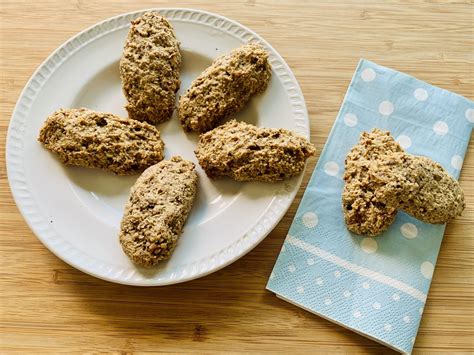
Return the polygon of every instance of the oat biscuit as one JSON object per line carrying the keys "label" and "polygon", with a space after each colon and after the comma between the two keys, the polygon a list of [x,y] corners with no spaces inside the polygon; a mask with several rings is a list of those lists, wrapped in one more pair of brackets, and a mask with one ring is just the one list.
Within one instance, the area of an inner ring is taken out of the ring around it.
{"label": "oat biscuit", "polygon": [[160,162],[144,171],[131,189],[131,193],[122,219],[119,239],[124,251],[131,259],[136,264],[147,267],[151,267],[163,260],[169,259],[176,245],[178,238],[182,231],[183,226],[192,207],[197,188],[197,174],[194,169],[194,164],[178,156]]}
{"label": "oat biscuit", "polygon": [[352,148],[345,160],[345,168],[344,179],[345,183],[342,195],[342,202],[345,220],[348,229],[354,233],[375,236],[386,230],[393,221],[396,215],[397,211],[395,207],[389,206],[376,194],[377,189],[381,187],[385,183],[375,180],[369,172],[375,160],[386,154],[403,153],[403,150],[397,142],[386,132],[375,129],[371,133],[363,132],[358,144]]}
{"label": "oat biscuit", "polygon": [[260,128],[243,122],[232,120],[227,123],[201,135],[195,153],[200,164],[210,178],[228,176],[238,181],[261,181],[272,182],[288,178],[297,175],[302,172],[307,158],[315,154],[315,147],[305,138],[285,129]]}
{"label": "oat biscuit", "polygon": [[146,12],[140,17],[132,21],[120,63],[120,75],[124,94],[128,102],[126,108],[130,118],[155,124],[166,121],[171,118],[175,106],[176,94],[180,85],[179,73],[180,75],[181,57],[178,41],[175,36],[173,29],[168,20],[156,12]]}
{"label": "oat biscuit", "polygon": [[461,214],[465,207],[464,194],[457,180],[453,179],[444,169],[441,165],[425,157],[405,154],[405,156],[394,160],[398,163],[394,168],[393,163],[388,165],[384,164],[374,173],[383,181],[387,183],[378,191],[378,195],[388,204],[402,210],[420,220],[424,222],[436,224],[448,222]]}
{"label": "oat biscuit", "polygon": [[108,170],[120,175],[126,175],[140,172],[163,159],[163,152],[164,144],[160,137],[160,132],[153,126],[146,123],[122,118],[112,114],[93,111],[88,109],[62,109],[55,112],[48,117],[41,129],[38,140],[48,149],[56,154],[63,163],[67,164]]}
{"label": "oat biscuit", "polygon": [[190,87],[179,100],[178,114],[182,125],[188,131],[204,132],[213,128],[223,119],[241,110],[253,95],[263,92],[267,87],[271,77],[271,69],[268,59],[268,55],[262,46],[254,43],[244,45],[217,59],[202,73],[193,81]]}
{"label": "oat biscuit", "polygon": [[446,223],[460,215],[464,208],[464,195],[459,183],[444,170],[441,165],[426,157],[416,156],[407,153],[394,141],[389,132],[374,129],[371,133],[363,132],[359,143],[351,150],[346,159],[346,170],[344,176],[345,184],[342,199],[345,218],[348,229],[356,233],[374,236],[385,230],[393,222],[397,209],[402,210],[420,220],[429,223]]}

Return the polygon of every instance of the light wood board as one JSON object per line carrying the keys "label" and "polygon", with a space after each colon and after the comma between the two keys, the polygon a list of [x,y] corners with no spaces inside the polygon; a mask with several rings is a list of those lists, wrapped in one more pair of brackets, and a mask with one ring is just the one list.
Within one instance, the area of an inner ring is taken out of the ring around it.
{"label": "light wood board", "polygon": [[[474,99],[473,55],[473,5],[466,1],[271,1],[256,0],[242,1],[43,1],[1,0],[0,105],[0,232],[1,352],[124,352],[209,352],[213,351],[286,353],[301,352],[389,353],[384,347],[278,299],[264,288],[311,172],[317,160],[312,158],[306,172],[303,186],[289,211],[273,232],[249,254],[225,269],[204,278],[175,286],[156,288],[141,288],[116,285],[90,277],[65,264],[47,250],[30,231],[13,202],[6,178],[4,146],[7,128],[14,105],[22,88],[37,66],[59,45],[77,32],[106,18],[129,11],[153,7],[191,7],[215,12],[240,22],[263,36],[282,54],[294,72],[303,90],[311,119],[311,137],[320,153],[335,118],[358,60],[362,57],[407,73],[433,84]],[[466,194],[467,207],[462,217],[448,226],[416,344],[415,353],[472,352],[474,335],[473,273],[474,235],[474,146],[471,142],[460,180]]]}

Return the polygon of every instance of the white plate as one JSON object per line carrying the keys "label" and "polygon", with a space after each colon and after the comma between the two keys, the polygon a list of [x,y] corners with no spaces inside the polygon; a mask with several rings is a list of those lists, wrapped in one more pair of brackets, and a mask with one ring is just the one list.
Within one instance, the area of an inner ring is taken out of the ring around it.
{"label": "white plate", "polygon": [[[119,225],[130,188],[138,176],[121,177],[100,170],[64,166],[37,142],[40,127],[49,114],[61,107],[83,107],[113,113],[126,117],[125,100],[121,91],[118,64],[131,20],[141,15],[144,10],[111,18],[89,28],[69,40],[54,52],[35,72],[20,96],[10,123],[6,147],[8,178],[14,198],[27,223],[44,245],[60,258],[77,269],[105,280],[126,284],[148,286],[172,284],[200,277],[228,265],[255,247],[276,225],[291,204],[301,182],[301,176],[281,183],[240,183],[227,179],[210,181],[199,167],[199,192],[172,259],[150,270],[134,266],[123,252],[118,241]],[[183,59],[180,94],[190,85],[191,81],[219,55],[226,53],[243,43],[256,40],[263,44],[269,53],[273,70],[271,83],[265,93],[253,99],[236,118],[261,126],[287,128],[309,137],[309,126],[305,102],[295,77],[280,55],[260,36],[238,23],[218,15],[202,11],[187,9],[156,9],[170,20],[180,41]],[[166,145],[165,154],[167,158],[178,154],[197,163],[193,152],[197,139],[197,135],[184,133],[175,114],[169,122],[158,126]]]}

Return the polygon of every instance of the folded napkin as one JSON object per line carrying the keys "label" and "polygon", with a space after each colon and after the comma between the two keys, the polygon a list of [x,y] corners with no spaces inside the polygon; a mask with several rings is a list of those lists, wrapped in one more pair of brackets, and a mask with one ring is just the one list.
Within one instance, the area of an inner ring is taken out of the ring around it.
{"label": "folded napkin", "polygon": [[423,223],[400,211],[389,230],[375,238],[360,236],[349,232],[345,226],[341,202],[345,156],[358,141],[361,132],[377,128],[388,130],[408,153],[429,157],[438,162],[453,176],[458,178],[470,138],[474,121],[474,103],[461,96],[433,86],[407,75],[362,59],[354,75],[335,123],[302,200],[270,277],[267,288],[283,299],[403,353],[410,353],[413,347],[429,289],[445,226]]}

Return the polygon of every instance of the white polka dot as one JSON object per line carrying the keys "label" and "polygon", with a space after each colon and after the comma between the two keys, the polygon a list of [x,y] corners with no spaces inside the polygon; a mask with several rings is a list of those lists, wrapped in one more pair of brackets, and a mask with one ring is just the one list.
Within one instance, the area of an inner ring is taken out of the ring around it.
{"label": "white polka dot", "polygon": [[342,275],[341,274],[340,271],[335,271],[334,274],[335,277],[338,278]]}
{"label": "white polka dot", "polygon": [[345,291],[343,295],[344,295],[344,297],[348,298],[352,295],[350,291]]}
{"label": "white polka dot", "polygon": [[384,325],[384,329],[386,332],[390,332],[392,329],[392,325],[390,324],[386,324]]}
{"label": "white polka dot", "polygon": [[374,70],[370,68],[367,68],[362,71],[361,76],[362,80],[366,81],[364,82],[369,82],[374,80],[376,76],[376,74]]}
{"label": "white polka dot", "polygon": [[379,310],[381,307],[380,303],[376,302],[374,303],[373,304],[373,308]]}
{"label": "white polka dot", "polygon": [[307,259],[307,264],[311,266],[312,265],[314,265],[315,261],[314,263],[314,259],[310,258]]}
{"label": "white polka dot", "polygon": [[461,156],[457,155],[454,155],[451,160],[451,164],[455,169],[460,170],[461,170],[463,164],[463,160]]}
{"label": "white polka dot", "polygon": [[300,294],[304,293],[304,288],[302,286],[298,286],[300,287],[297,287],[297,292]]}
{"label": "white polka dot", "polygon": [[332,162],[327,162],[324,166],[324,172],[328,175],[332,176],[336,176],[337,175],[339,171],[339,167],[337,163],[330,161]]}
{"label": "white polka dot", "polygon": [[383,101],[379,106],[379,111],[382,115],[386,116],[390,116],[393,113],[394,109],[394,105],[389,101]]}
{"label": "white polka dot", "polygon": [[442,121],[437,121],[433,126],[433,128],[434,132],[438,135],[444,135],[448,133],[449,129],[449,128],[446,122]]}
{"label": "white polka dot", "polygon": [[411,145],[412,143],[410,137],[409,137],[405,135],[400,135],[396,140],[400,145],[403,149],[408,149]]}
{"label": "white polka dot", "polygon": [[353,312],[353,316],[356,318],[360,318],[362,315],[360,311],[357,310]]}
{"label": "white polka dot", "polygon": [[286,250],[286,248],[284,244],[281,249],[281,252],[285,252]]}
{"label": "white polka dot", "polygon": [[292,264],[288,266],[288,271],[292,273],[296,271],[296,267]]}
{"label": "white polka dot", "polygon": [[370,284],[366,282],[364,282],[363,284],[362,282],[362,287],[365,289],[369,289],[370,288]]}
{"label": "white polka dot", "polygon": [[396,293],[392,295],[392,299],[395,301],[399,301],[400,299],[400,298],[399,294]]}
{"label": "white polka dot", "polygon": [[316,281],[317,286],[318,285],[322,285],[323,283],[323,279],[321,278],[317,278]]}
{"label": "white polka dot", "polygon": [[412,337],[411,339],[411,343],[414,344],[415,342],[415,337]]}
{"label": "white polka dot", "polygon": [[275,276],[273,272],[272,272],[270,276],[270,280],[274,279]]}
{"label": "white polka dot", "polygon": [[325,299],[324,303],[325,305],[329,305],[333,303],[332,302],[331,299]]}
{"label": "white polka dot", "polygon": [[406,316],[403,318],[404,322],[408,324],[410,321],[410,317],[408,316]]}
{"label": "white polka dot", "polygon": [[361,243],[361,249],[366,253],[370,254],[376,252],[376,251],[378,247],[377,241],[373,238],[371,237],[367,237],[363,239]]}
{"label": "white polka dot", "polygon": [[421,272],[424,277],[428,279],[431,279],[434,271],[434,267],[432,263],[427,261],[421,264]]}
{"label": "white polka dot", "polygon": [[308,228],[314,228],[318,223],[319,222],[318,217],[315,213],[311,212],[308,212],[303,215],[302,220],[303,225]]}
{"label": "white polka dot", "polygon": [[425,89],[421,88],[417,88],[414,92],[413,94],[416,100],[421,101],[425,101],[428,97],[428,93]]}
{"label": "white polka dot", "polygon": [[358,122],[358,119],[356,115],[351,113],[346,113],[344,117],[344,122],[347,126],[352,127],[356,126]]}
{"label": "white polka dot", "polygon": [[474,123],[474,109],[469,108],[469,109],[466,110],[465,115],[466,118],[469,122]]}
{"label": "white polka dot", "polygon": [[418,311],[421,316],[423,312],[423,308],[421,306]]}
{"label": "white polka dot", "polygon": [[413,239],[417,237],[418,231],[417,227],[414,224],[410,223],[404,223],[401,227],[400,229],[403,236],[408,239]]}

